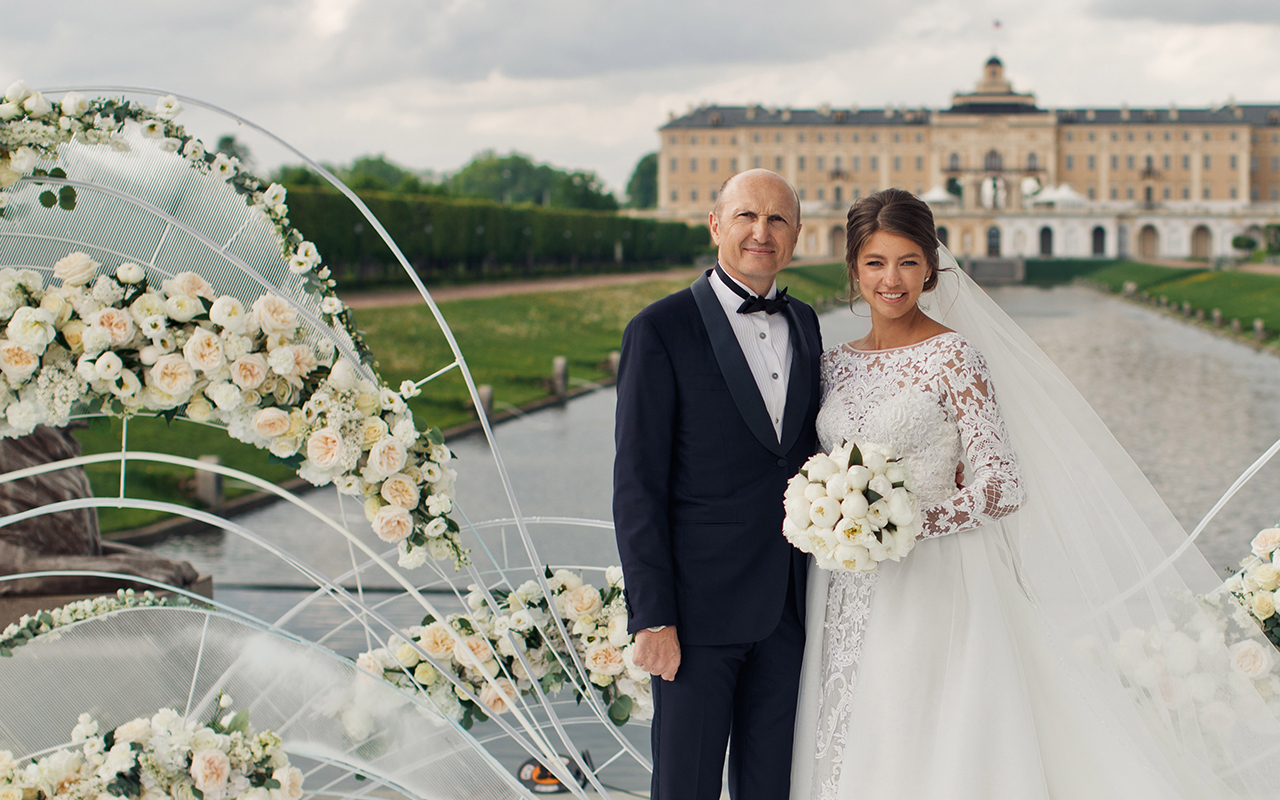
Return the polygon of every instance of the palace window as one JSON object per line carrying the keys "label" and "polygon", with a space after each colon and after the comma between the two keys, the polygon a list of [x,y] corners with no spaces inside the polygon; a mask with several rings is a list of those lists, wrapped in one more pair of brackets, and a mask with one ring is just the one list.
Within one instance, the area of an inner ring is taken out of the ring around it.
{"label": "palace window", "polygon": [[894,132],[893,137],[893,141],[896,143],[900,142],[901,140],[900,134]]}
{"label": "palace window", "polygon": [[1144,168],[1146,171],[1150,171],[1154,170],[1153,156],[1147,154],[1144,159]]}
{"label": "palace window", "polygon": [[901,156],[893,156],[893,170],[896,172],[901,170]]}
{"label": "palace window", "polygon": [[678,159],[674,157],[670,159],[670,169],[669,171],[673,173],[678,171]]}
{"label": "palace window", "polygon": [[1251,202],[1258,202],[1259,198],[1259,190],[1255,187],[1251,189]]}
{"label": "palace window", "polygon": [[824,200],[824,188],[818,188],[816,191],[816,199],[820,201]]}
{"label": "palace window", "polygon": [[694,202],[698,201],[698,193],[696,189],[692,189],[690,192],[690,200]]}
{"label": "palace window", "polygon": [[1127,156],[1126,163],[1127,168],[1131,170],[1134,168],[1134,156],[1131,154]]}
{"label": "palace window", "polygon": [[1001,154],[997,151],[993,149],[988,152],[984,158],[984,169],[990,171],[1002,171],[1003,167]]}
{"label": "palace window", "polygon": [[951,153],[949,159],[948,169],[957,171],[961,169],[961,163],[959,153]]}
{"label": "palace window", "polygon": [[818,134],[817,135],[817,142],[822,144],[825,140],[824,134],[820,133]]}
{"label": "palace window", "polygon": [[753,156],[753,168],[761,168],[761,156]]}
{"label": "palace window", "polygon": [[760,134],[756,133],[757,134],[753,134],[753,142],[758,143],[759,143],[761,139]]}
{"label": "palace window", "polygon": [[1190,195],[1190,188],[1184,185],[1182,193],[1182,198],[1185,200],[1189,199]]}
{"label": "palace window", "polygon": [[1170,132],[1166,130],[1166,131],[1163,132],[1163,139],[1166,141],[1170,141],[1171,137]]}
{"label": "palace window", "polygon": [[804,171],[806,168],[806,156],[797,156],[797,171]]}
{"label": "palace window", "polygon": [[1205,131],[1203,134],[1203,141],[1212,141],[1212,133],[1209,131]]}
{"label": "palace window", "polygon": [[1237,155],[1233,154],[1229,158],[1229,169],[1233,170],[1237,169],[1238,163]]}
{"label": "palace window", "polygon": [[1065,136],[1066,141],[1073,141],[1073,133],[1069,131],[1068,131]]}
{"label": "palace window", "polygon": [[715,172],[718,171],[718,158],[711,158],[709,166],[711,172]]}
{"label": "palace window", "polygon": [[834,134],[833,139],[834,142],[839,143],[842,141],[841,133],[838,132]]}
{"label": "palace window", "polygon": [[1151,141],[1153,139],[1153,135],[1151,131],[1147,131],[1146,134],[1146,139],[1147,141]]}
{"label": "palace window", "polygon": [[1274,187],[1271,190],[1271,201],[1280,201],[1280,188]]}
{"label": "palace window", "polygon": [[1118,155],[1111,155],[1111,161],[1110,166],[1111,170],[1119,170],[1119,159]]}
{"label": "palace window", "polygon": [[1203,168],[1208,171],[1211,167],[1211,157],[1209,154],[1205,154],[1203,158]]}
{"label": "palace window", "polygon": [[1088,199],[1092,200],[1096,199],[1096,188],[1091,186],[1087,189],[1088,193]]}
{"label": "palace window", "polygon": [[833,170],[839,172],[837,171],[842,171],[842,157],[838,155],[833,157]]}
{"label": "palace window", "polygon": [[802,143],[806,141],[805,133],[797,133],[797,142]]}
{"label": "palace window", "polygon": [[874,133],[872,133],[870,137],[870,141],[873,143],[877,143],[878,141],[878,134]]}
{"label": "palace window", "polygon": [[697,172],[697,158],[690,158],[690,172]]}
{"label": "palace window", "polygon": [[870,156],[869,169],[872,171],[878,171],[878,156]]}
{"label": "palace window", "polygon": [[730,171],[734,173],[738,173],[738,161],[736,157],[730,159]]}
{"label": "palace window", "polygon": [[825,168],[825,158],[822,156],[816,156],[816,169],[819,171],[823,171]]}
{"label": "palace window", "polygon": [[1065,158],[1065,166],[1066,170],[1074,170],[1074,159],[1073,155],[1067,155]]}
{"label": "palace window", "polygon": [[1127,140],[1129,141],[1133,141],[1134,139],[1134,135],[1132,131],[1131,131],[1127,133]]}
{"label": "palace window", "polygon": [[1093,132],[1089,132],[1088,135],[1088,140],[1092,142],[1093,141],[1095,141],[1095,133]]}
{"label": "palace window", "polygon": [[1203,187],[1203,199],[1209,200],[1211,196],[1210,191],[1210,187]]}
{"label": "palace window", "polygon": [[1118,199],[1118,187],[1111,187],[1110,196],[1112,200]]}
{"label": "palace window", "polygon": [[1184,154],[1182,158],[1182,168],[1185,170],[1190,169],[1190,156],[1185,154]]}
{"label": "palace window", "polygon": [[916,171],[923,171],[923,157],[918,155],[915,159],[915,167]]}
{"label": "palace window", "polygon": [[1260,170],[1259,161],[1260,161],[1258,156],[1254,155],[1255,156],[1251,156],[1251,161],[1250,168],[1252,172],[1256,172]]}
{"label": "palace window", "polygon": [[714,146],[718,144],[718,139],[716,136],[712,136],[711,138],[710,136],[710,144]]}
{"label": "palace window", "polygon": [[678,202],[678,190],[672,188],[671,193],[671,198],[670,198],[672,202]]}
{"label": "palace window", "polygon": [[1280,171],[1280,156],[1271,156],[1271,171],[1274,172]]}
{"label": "palace window", "polygon": [[775,156],[775,170],[780,172],[783,168],[783,156]]}
{"label": "palace window", "polygon": [[1112,133],[1111,131],[1111,140],[1114,141],[1118,141],[1118,133],[1113,131]]}
{"label": "palace window", "polygon": [[1126,195],[1128,199],[1132,200],[1134,197],[1134,190],[1132,186],[1127,188]]}
{"label": "palace window", "polygon": [[1236,141],[1237,139],[1237,133],[1236,131],[1232,131],[1231,133],[1230,131],[1230,140],[1232,141]]}
{"label": "palace window", "polygon": [[669,137],[669,143],[673,145],[678,144],[678,137],[674,135],[673,135]]}
{"label": "palace window", "polygon": [[1166,186],[1163,189],[1163,199],[1168,200],[1170,199],[1171,193],[1170,187]]}
{"label": "palace window", "polygon": [[697,143],[697,137],[693,135],[692,134],[689,138],[689,144],[692,145],[696,145]]}
{"label": "palace window", "polygon": [[915,142],[920,143],[924,140],[922,135],[923,134],[917,133],[915,137]]}
{"label": "palace window", "polygon": [[860,171],[861,167],[861,163],[860,156],[852,156],[852,170],[855,172]]}
{"label": "palace window", "polygon": [[834,186],[833,189],[833,202],[839,203],[843,200],[842,186]]}
{"label": "palace window", "polygon": [[736,146],[738,143],[737,137],[733,135],[730,139],[730,144]]}
{"label": "palace window", "polygon": [[802,187],[798,189],[798,196],[801,201],[805,201],[807,198],[806,189]]}
{"label": "palace window", "polygon": [[781,133],[776,133],[775,136],[775,143],[781,143],[783,138]]}
{"label": "palace window", "polygon": [[709,191],[709,200],[713,202],[717,200],[717,190],[713,189]]}
{"label": "palace window", "polygon": [[1171,156],[1166,153],[1163,157],[1163,169],[1168,170],[1171,168]]}
{"label": "palace window", "polygon": [[1087,155],[1087,166],[1090,171],[1095,170],[1096,166],[1096,159],[1094,155]]}
{"label": "palace window", "polygon": [[1237,187],[1231,186],[1229,192],[1230,199],[1237,199]]}
{"label": "palace window", "polygon": [[857,144],[860,140],[860,134],[856,132],[852,134],[852,142]]}
{"label": "palace window", "polygon": [[1030,152],[1027,157],[1027,170],[1038,170],[1038,155],[1034,152]]}

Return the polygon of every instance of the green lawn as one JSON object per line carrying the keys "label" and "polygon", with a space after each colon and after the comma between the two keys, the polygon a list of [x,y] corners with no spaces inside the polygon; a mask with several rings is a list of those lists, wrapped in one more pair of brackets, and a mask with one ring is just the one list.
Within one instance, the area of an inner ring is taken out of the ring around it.
{"label": "green lawn", "polygon": [[[1120,292],[1126,282],[1134,282],[1140,291],[1149,291],[1155,293],[1155,286],[1180,278],[1202,273],[1204,270],[1169,267],[1124,260],[1112,263],[1087,275],[1088,280],[1105,285],[1113,292]],[[1161,287],[1158,293],[1163,293],[1165,288]]]}
{"label": "green lawn", "polygon": [[[441,302],[440,307],[454,334],[477,384],[492,385],[496,411],[548,396],[552,359],[559,354],[567,357],[571,384],[608,379],[608,352],[618,349],[625,324],[646,305],[686,286],[689,280],[677,279],[596,288]],[[356,323],[379,362],[381,375],[394,388],[405,378],[421,379],[454,360],[440,329],[425,305],[356,310]],[[129,449],[175,453],[186,456],[219,455],[225,464],[277,482],[293,476],[289,468],[268,463],[267,454],[230,438],[221,430],[176,419],[170,429],[162,419],[138,418],[129,421]],[[410,401],[419,426],[453,427],[475,419],[460,372],[454,370],[426,385],[421,396]],[[193,505],[190,470],[160,464],[133,464],[126,475],[129,496],[167,500]],[[844,295],[846,280],[842,263],[789,268],[778,280],[792,295],[809,303]],[[121,421],[101,420],[76,434],[86,453],[115,452],[120,449]],[[102,509],[99,516],[105,532],[132,529],[160,519],[164,515],[142,510]],[[117,463],[91,466],[88,473],[97,496],[117,495],[120,473]],[[228,497],[244,490],[228,484]]]}

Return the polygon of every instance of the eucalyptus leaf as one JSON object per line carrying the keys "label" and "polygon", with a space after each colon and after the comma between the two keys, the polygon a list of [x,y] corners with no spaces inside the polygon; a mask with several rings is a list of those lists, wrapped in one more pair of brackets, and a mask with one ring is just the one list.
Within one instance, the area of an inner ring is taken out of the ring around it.
{"label": "eucalyptus leaf", "polygon": [[621,695],[608,707],[608,715],[611,721],[617,726],[622,726],[628,721],[633,709],[633,701],[629,696]]}
{"label": "eucalyptus leaf", "polygon": [[58,203],[58,198],[52,191],[46,190],[39,195],[38,199],[41,205],[46,208],[51,208]]}

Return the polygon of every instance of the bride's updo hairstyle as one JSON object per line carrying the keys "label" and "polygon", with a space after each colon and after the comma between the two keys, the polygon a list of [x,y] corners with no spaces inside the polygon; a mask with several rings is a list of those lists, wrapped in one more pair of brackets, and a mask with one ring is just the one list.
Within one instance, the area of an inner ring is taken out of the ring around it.
{"label": "bride's updo hairstyle", "polygon": [[848,213],[846,233],[846,263],[849,273],[850,303],[858,296],[857,256],[873,234],[884,232],[904,237],[920,246],[930,272],[923,285],[924,292],[930,291],[937,285],[939,268],[938,250],[939,246],[933,214],[927,203],[911,193],[901,189],[891,188],[874,193],[855,202]]}

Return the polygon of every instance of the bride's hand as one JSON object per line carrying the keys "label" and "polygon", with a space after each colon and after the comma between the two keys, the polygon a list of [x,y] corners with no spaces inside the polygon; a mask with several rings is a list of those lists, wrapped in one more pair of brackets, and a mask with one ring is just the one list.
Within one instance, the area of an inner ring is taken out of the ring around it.
{"label": "bride's hand", "polygon": [[955,476],[956,487],[959,489],[964,487],[964,481],[965,471],[963,461],[957,464]]}
{"label": "bride's hand", "polygon": [[656,632],[645,629],[636,633],[633,660],[636,665],[654,676],[660,676],[663,680],[672,681],[677,673],[681,658],[681,652],[675,626],[668,626]]}

